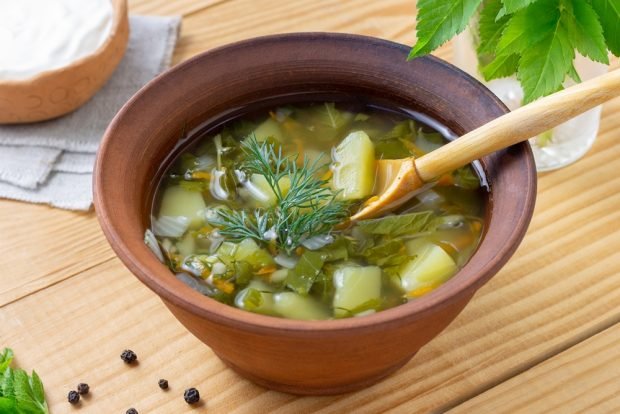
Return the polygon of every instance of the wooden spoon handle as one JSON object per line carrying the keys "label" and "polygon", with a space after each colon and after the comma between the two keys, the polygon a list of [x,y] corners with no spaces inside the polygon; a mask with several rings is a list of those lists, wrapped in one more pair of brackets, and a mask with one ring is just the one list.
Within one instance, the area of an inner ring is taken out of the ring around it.
{"label": "wooden spoon handle", "polygon": [[563,90],[529,104],[502,116],[434,151],[417,159],[415,165],[421,179],[426,182],[465,165],[483,156],[533,137],[617,96],[620,95],[620,70],[615,70],[606,74]]}

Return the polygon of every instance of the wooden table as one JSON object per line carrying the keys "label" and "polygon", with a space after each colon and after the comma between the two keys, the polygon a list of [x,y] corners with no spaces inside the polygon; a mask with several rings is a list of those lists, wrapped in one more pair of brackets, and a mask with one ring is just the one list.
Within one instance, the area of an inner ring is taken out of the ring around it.
{"label": "wooden table", "polygon": [[[17,365],[40,372],[53,413],[123,413],[132,405],[142,413],[207,412],[211,413],[394,412],[517,413],[620,412],[620,116],[620,98],[605,106],[600,134],[592,151],[574,166],[540,176],[537,207],[528,234],[510,263],[481,290],[461,315],[405,367],[381,383],[359,392],[341,396],[302,398],[261,389],[233,373],[173,318],[156,296],[134,278],[116,258],[102,234],[94,213],[80,214],[10,201],[0,201],[0,344],[15,348]],[[132,0],[131,12],[146,14],[183,14],[183,31],[173,59],[176,64],[197,53],[236,40],[264,34],[295,31],[334,31],[366,34],[413,44],[414,0]],[[66,402],[66,393],[81,381],[91,384],[92,394],[77,411]],[[184,388],[196,385],[207,403],[193,410],[181,399]],[[118,356],[127,347],[139,354],[140,365],[128,369]],[[171,390],[163,393],[156,384],[160,377],[170,380]],[[448,46],[437,54],[450,59]]]}

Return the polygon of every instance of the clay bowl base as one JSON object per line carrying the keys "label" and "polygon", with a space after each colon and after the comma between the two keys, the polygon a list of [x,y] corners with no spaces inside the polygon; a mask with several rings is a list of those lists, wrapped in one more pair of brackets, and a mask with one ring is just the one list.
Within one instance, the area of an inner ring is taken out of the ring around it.
{"label": "clay bowl base", "polygon": [[342,394],[360,390],[366,388],[379,382],[396,372],[411,360],[417,352],[373,376],[360,381],[338,386],[318,387],[310,387],[302,385],[284,384],[268,380],[257,376],[240,368],[233,363],[217,354],[216,354],[225,365],[241,376],[256,384],[268,389],[280,392],[298,395],[308,395],[321,396]]}

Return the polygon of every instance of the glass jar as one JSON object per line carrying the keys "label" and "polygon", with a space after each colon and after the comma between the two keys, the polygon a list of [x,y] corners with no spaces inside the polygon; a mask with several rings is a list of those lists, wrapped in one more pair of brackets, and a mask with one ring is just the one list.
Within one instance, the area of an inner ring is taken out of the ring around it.
{"label": "glass jar", "polygon": [[[598,132],[600,121],[601,105],[564,123],[530,140],[538,171],[548,171],[560,168],[570,164],[583,157],[593,144]],[[485,82],[478,69],[478,62],[476,52],[476,46],[477,42],[469,28],[455,38],[454,43],[454,64],[482,82],[492,91],[512,110],[521,106],[523,91],[515,76]],[[575,68],[580,77],[584,81],[606,73],[608,69],[607,65],[596,62],[577,54],[574,63]],[[568,77],[564,84],[565,88],[576,83]]]}

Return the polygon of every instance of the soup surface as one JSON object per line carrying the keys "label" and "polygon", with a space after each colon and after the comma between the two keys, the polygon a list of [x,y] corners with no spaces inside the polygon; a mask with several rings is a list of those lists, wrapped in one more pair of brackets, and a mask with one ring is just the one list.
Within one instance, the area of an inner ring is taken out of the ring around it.
{"label": "soup surface", "polygon": [[394,211],[377,218],[347,224],[347,218],[371,198],[381,193],[396,174],[402,158],[422,155],[444,144],[447,138],[418,117],[367,106],[337,105],[332,102],[280,107],[248,115],[229,122],[208,134],[197,137],[166,171],[158,189],[152,213],[151,228],[145,235],[146,243],[180,280],[207,296],[247,311],[288,318],[313,320],[361,316],[415,300],[435,289],[455,274],[469,259],[478,245],[482,232],[486,192],[472,166],[468,166],[439,178],[433,186]]}

